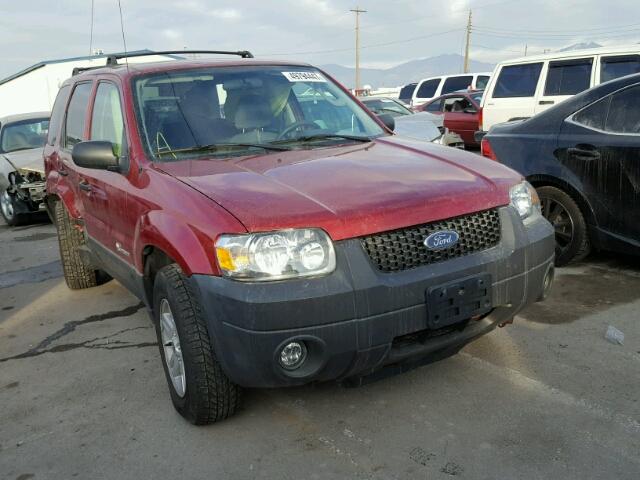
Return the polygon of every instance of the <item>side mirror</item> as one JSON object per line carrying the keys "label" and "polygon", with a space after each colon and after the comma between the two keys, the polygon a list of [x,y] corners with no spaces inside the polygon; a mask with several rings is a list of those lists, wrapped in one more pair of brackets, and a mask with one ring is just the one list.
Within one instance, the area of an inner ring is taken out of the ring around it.
{"label": "side mirror", "polygon": [[113,152],[113,143],[106,141],[85,141],[74,145],[72,152],[72,158],[74,163],[79,166],[84,168],[97,169],[119,172],[120,168],[119,158]]}
{"label": "side mirror", "polygon": [[380,114],[376,116],[378,117],[378,118],[389,130],[394,131],[395,129],[395,121],[394,117],[390,114]]}

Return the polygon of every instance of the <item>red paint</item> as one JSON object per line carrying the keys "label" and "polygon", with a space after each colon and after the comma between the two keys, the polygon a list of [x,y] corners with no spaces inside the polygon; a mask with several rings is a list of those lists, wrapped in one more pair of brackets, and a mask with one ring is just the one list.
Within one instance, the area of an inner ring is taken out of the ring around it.
{"label": "red paint", "polygon": [[486,137],[482,139],[481,144],[481,154],[485,157],[495,161],[499,161],[494,151],[493,150],[489,140]]}
{"label": "red paint", "polygon": [[[107,171],[83,169],[72,164],[70,152],[48,144],[44,151],[48,193],[62,198],[71,215],[84,222],[88,234],[143,273],[143,249],[149,245],[161,249],[177,262],[186,273],[219,274],[214,253],[214,241],[220,234],[302,227],[322,227],[335,241],[466,214],[508,203],[508,189],[520,180],[520,176],[504,166],[455,149],[447,149],[427,143],[387,136],[369,143],[231,158],[227,160],[189,160],[173,162],[151,163],[144,152],[139,137],[130,84],[133,76],[143,73],[220,65],[275,65],[271,62],[244,60],[232,62],[167,62],[97,70],[72,78],[67,82],[94,81],[94,92],[98,81],[111,81],[119,87],[125,115],[125,129],[129,148],[130,168],[126,175]],[[89,196],[78,188],[80,180],[89,183],[94,188]],[[87,111],[85,140],[89,140],[91,109]],[[57,173],[63,163],[69,173],[66,177]]]}
{"label": "red paint", "polygon": [[464,97],[476,108],[476,113],[455,112],[429,111],[431,113],[444,115],[444,126],[451,131],[459,134],[462,138],[465,144],[469,146],[477,146],[478,144],[474,137],[475,132],[480,129],[482,110],[479,104],[473,98],[472,94],[468,93],[453,93],[438,97],[418,107],[418,111],[427,111],[427,107],[433,103],[440,102],[444,99],[455,97]]}

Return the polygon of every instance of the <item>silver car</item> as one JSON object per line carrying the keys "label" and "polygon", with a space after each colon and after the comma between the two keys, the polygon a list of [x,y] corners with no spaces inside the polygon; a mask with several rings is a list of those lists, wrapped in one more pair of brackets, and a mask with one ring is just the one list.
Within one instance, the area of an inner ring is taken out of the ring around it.
{"label": "silver car", "polygon": [[38,112],[26,114],[13,115],[0,118],[0,210],[6,222],[10,225],[16,225],[30,219],[33,214],[45,210],[42,202],[45,190],[44,177],[44,167],[42,154],[48,131],[50,112]]}
{"label": "silver car", "polygon": [[448,131],[444,126],[444,120],[442,115],[435,115],[428,112],[414,112],[405,106],[400,101],[387,97],[364,97],[359,99],[367,108],[377,115],[388,114],[395,118],[395,127],[394,132],[399,135],[416,139],[424,140],[458,148],[464,148],[464,143],[461,137],[456,133]]}

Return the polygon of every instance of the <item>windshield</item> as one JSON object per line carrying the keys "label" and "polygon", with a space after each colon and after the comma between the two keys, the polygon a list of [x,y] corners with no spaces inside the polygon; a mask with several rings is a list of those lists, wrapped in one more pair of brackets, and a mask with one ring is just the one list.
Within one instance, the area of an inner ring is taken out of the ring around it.
{"label": "windshield", "polygon": [[389,114],[395,117],[407,115],[411,115],[413,112],[392,99],[381,98],[383,99],[367,99],[362,101],[374,114]]}
{"label": "windshield", "polygon": [[205,67],[203,68],[166,72],[138,77],[134,81],[135,102],[143,143],[154,160],[168,161],[204,155],[217,156],[244,155],[257,149],[276,150],[299,148],[312,148],[334,144],[364,141],[386,134],[384,130],[345,92],[314,68],[296,66]]}
{"label": "windshield", "polygon": [[45,118],[39,119],[32,119],[15,122],[5,125],[1,132],[0,145],[2,153],[7,153],[15,151],[43,147],[45,143],[48,131],[49,119]]}

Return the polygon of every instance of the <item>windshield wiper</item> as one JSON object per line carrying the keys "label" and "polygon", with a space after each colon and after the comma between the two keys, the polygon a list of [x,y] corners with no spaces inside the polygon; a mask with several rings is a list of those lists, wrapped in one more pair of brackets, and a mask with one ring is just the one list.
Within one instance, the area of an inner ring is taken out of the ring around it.
{"label": "windshield wiper", "polygon": [[157,152],[158,155],[175,154],[181,153],[212,152],[229,148],[243,147],[248,148],[257,148],[274,151],[287,151],[291,149],[287,147],[268,144],[240,143],[216,143],[218,144],[200,145],[177,149],[170,149],[162,150]]}
{"label": "windshield wiper", "polygon": [[334,138],[351,140],[361,142],[371,142],[372,138],[364,136],[360,136],[343,134],[314,134],[312,135],[300,136],[295,138],[270,142],[270,145],[297,142],[305,142],[319,140],[330,139]]}

